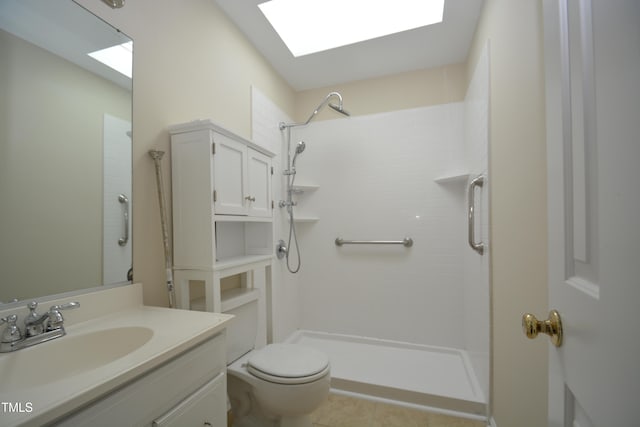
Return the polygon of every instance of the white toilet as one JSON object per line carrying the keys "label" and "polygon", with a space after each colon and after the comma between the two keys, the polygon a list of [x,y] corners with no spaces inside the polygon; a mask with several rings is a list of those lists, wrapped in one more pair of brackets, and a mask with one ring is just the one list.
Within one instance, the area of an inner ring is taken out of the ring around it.
{"label": "white toilet", "polygon": [[294,344],[271,344],[259,349],[255,348],[255,344],[258,327],[267,327],[258,323],[258,291],[253,298],[242,298],[241,304],[233,304],[235,308],[224,311],[235,316],[227,330],[227,353],[228,393],[234,417],[234,427],[312,427],[310,415],[327,397],[330,386],[330,369],[328,356],[315,349]]}

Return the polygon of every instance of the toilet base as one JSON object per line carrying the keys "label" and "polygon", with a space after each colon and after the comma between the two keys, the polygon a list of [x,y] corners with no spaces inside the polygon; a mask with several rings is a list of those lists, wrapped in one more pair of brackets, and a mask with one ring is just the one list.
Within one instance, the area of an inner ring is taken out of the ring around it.
{"label": "toilet base", "polygon": [[328,365],[323,372],[323,376],[315,378],[311,381],[291,384],[284,384],[267,381],[251,374],[247,368],[247,359],[252,355],[248,353],[227,367],[227,388],[230,405],[236,422],[233,427],[312,427],[310,414],[319,407],[329,394],[331,378]]}

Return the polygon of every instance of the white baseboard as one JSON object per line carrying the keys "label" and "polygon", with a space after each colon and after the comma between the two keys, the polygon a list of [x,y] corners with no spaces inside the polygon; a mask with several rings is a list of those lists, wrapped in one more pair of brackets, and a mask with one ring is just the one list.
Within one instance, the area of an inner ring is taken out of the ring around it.
{"label": "white baseboard", "polygon": [[492,416],[489,420],[489,422],[488,427],[497,427],[497,425],[493,417]]}

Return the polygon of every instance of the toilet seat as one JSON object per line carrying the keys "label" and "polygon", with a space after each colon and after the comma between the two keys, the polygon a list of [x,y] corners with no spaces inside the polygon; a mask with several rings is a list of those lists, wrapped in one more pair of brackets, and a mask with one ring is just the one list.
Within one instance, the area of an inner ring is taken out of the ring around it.
{"label": "toilet seat", "polygon": [[329,371],[329,358],[324,354],[314,349],[296,344],[270,344],[260,350],[254,351],[247,363],[247,371],[257,377],[266,381],[281,384],[302,384],[312,382],[327,375]]}

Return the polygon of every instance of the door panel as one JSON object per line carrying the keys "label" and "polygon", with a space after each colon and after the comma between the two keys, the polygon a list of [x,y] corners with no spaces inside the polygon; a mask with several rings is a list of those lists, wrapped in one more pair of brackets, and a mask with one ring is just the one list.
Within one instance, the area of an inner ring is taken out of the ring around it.
{"label": "door panel", "polygon": [[564,330],[564,342],[560,348],[550,347],[549,408],[549,426],[632,426],[638,424],[638,397],[640,393],[640,334],[635,316],[640,296],[640,228],[638,224],[640,201],[636,172],[640,156],[640,29],[640,2],[629,0],[544,0],[549,216],[549,305],[561,313]]}
{"label": "door panel", "polygon": [[249,148],[248,153],[249,187],[249,191],[252,198],[249,207],[249,215],[254,216],[271,217],[271,162],[269,157]]}
{"label": "door panel", "polygon": [[216,193],[216,198],[214,205],[216,214],[247,215],[247,207],[245,203],[245,199],[248,185],[247,178],[247,165],[246,154],[247,150],[245,145],[225,136],[216,133],[214,136],[215,150],[214,161],[214,185]]}

